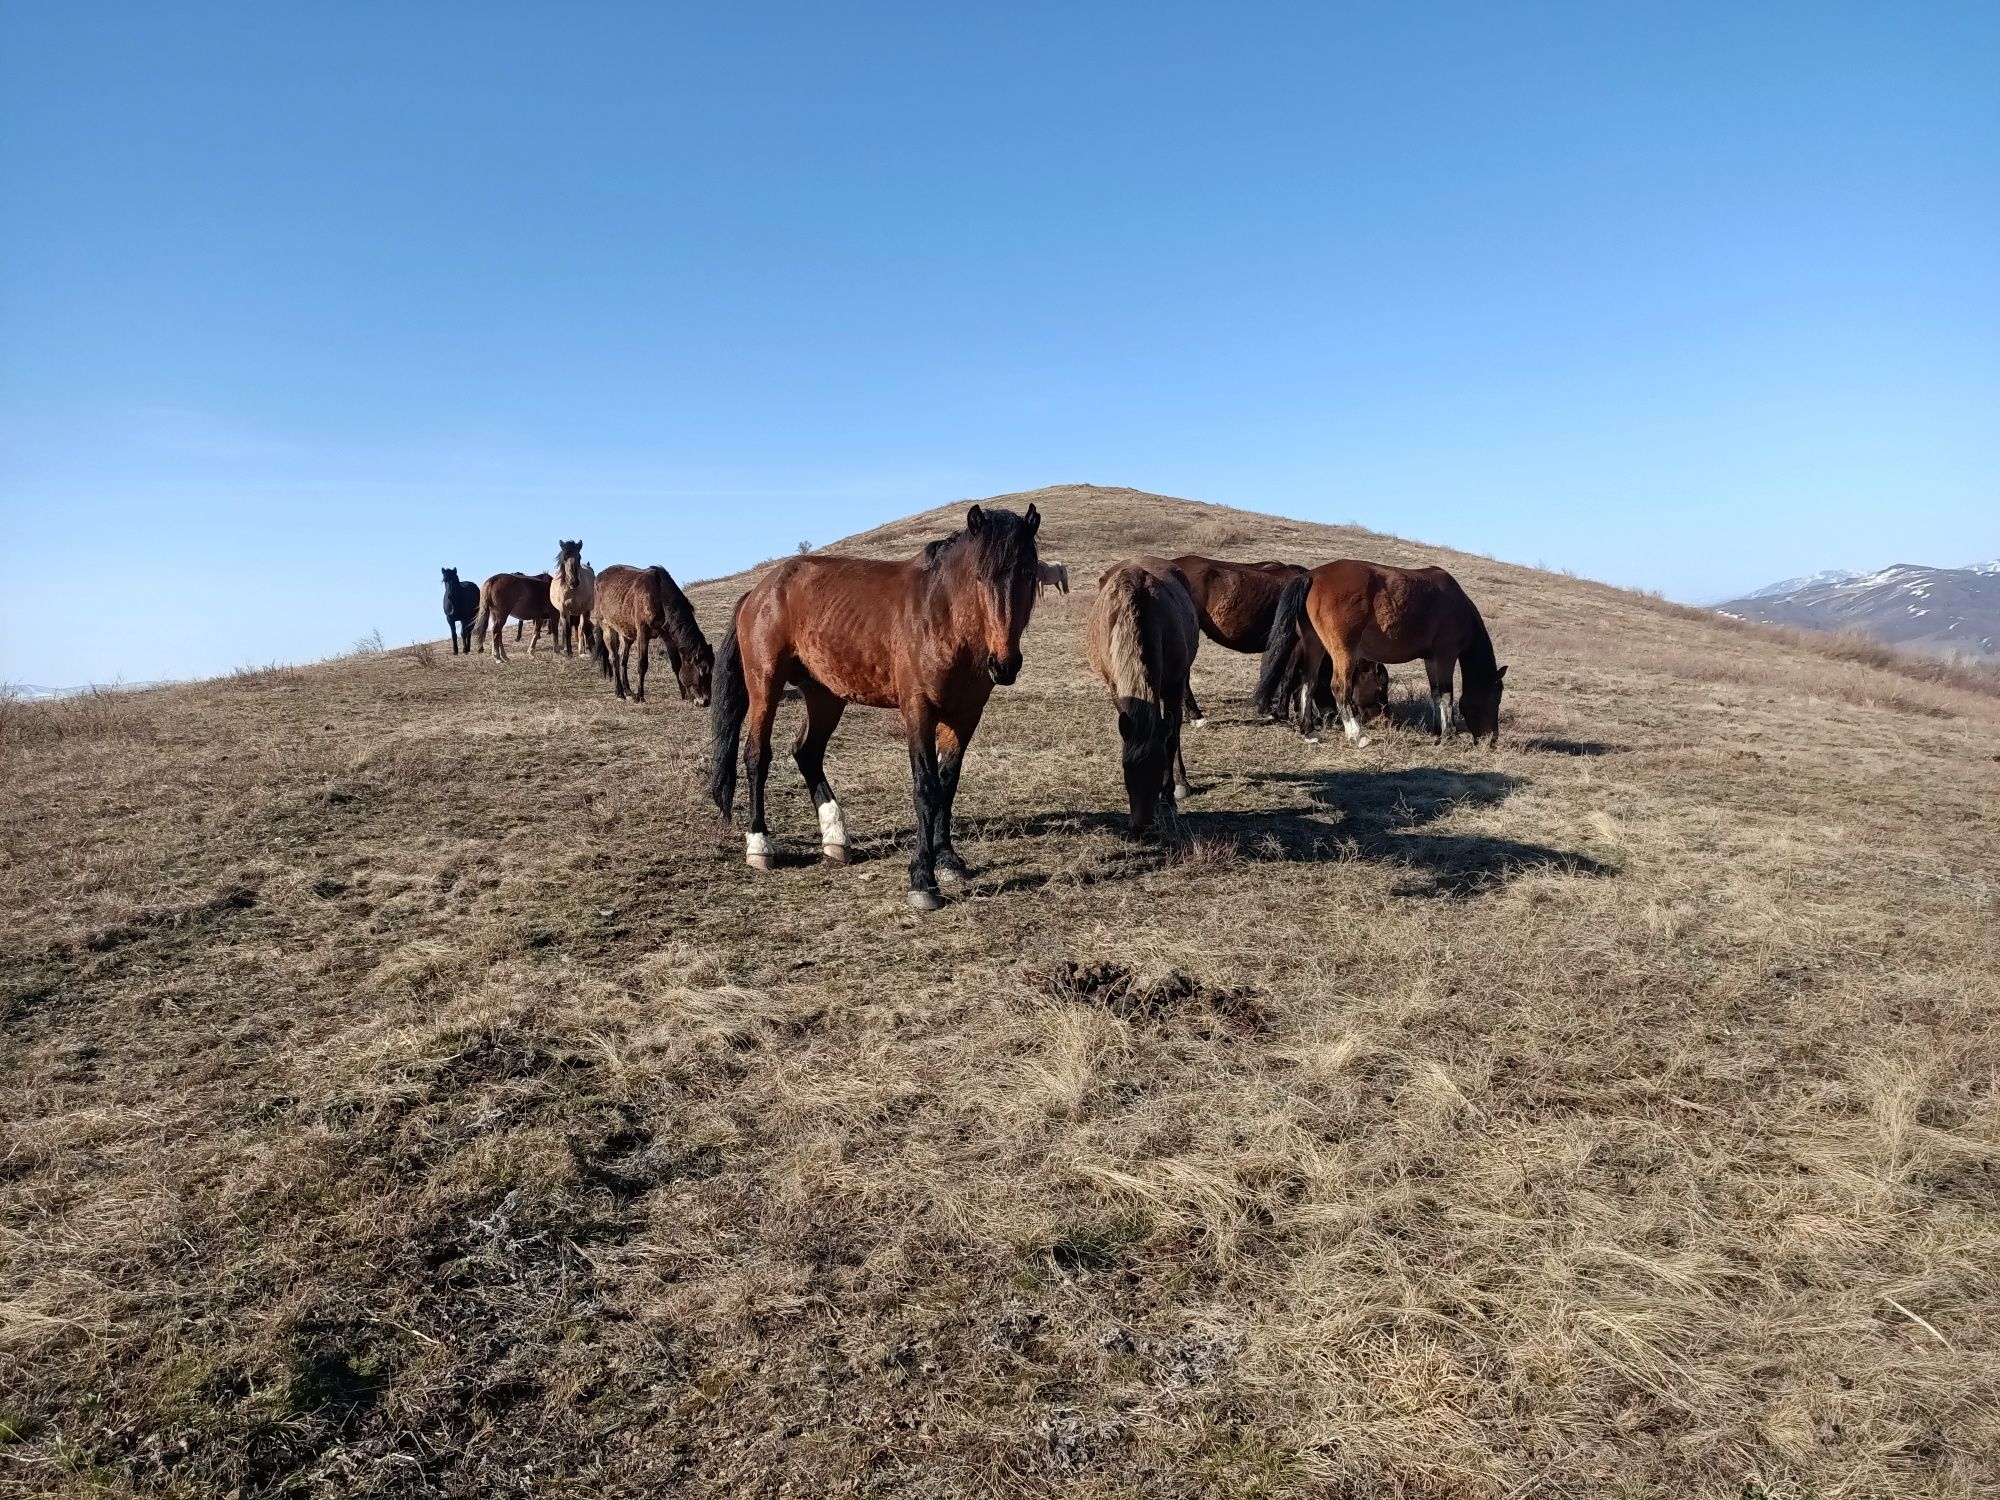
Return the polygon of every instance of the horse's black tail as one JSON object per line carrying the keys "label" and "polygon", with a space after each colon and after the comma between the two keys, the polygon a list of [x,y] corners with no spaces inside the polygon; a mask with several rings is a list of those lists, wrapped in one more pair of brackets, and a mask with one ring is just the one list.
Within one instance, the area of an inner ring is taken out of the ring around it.
{"label": "horse's black tail", "polygon": [[710,786],[712,798],[725,819],[732,817],[737,774],[738,746],[748,707],[747,685],[739,647],[736,622],[733,617],[715,661],[711,719],[711,751]]}
{"label": "horse's black tail", "polygon": [[1257,712],[1267,715],[1279,714],[1285,703],[1294,673],[1301,626],[1311,579],[1308,575],[1294,578],[1284,589],[1278,602],[1262,662],[1254,702]]}

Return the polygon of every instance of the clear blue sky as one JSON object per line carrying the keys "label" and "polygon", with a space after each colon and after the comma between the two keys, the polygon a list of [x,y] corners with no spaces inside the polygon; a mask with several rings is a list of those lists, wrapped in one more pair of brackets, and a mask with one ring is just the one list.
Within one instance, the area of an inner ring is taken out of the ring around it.
{"label": "clear blue sky", "polygon": [[1072,480],[1133,486],[1400,533],[1708,601],[1794,572],[1905,560],[1957,564],[2000,554],[2000,5],[881,5],[121,4],[4,0],[0,18],[0,679],[49,685],[186,675],[439,634],[437,570],[545,566],[558,536],[583,535],[593,561],[657,561],[697,578],[955,498]]}

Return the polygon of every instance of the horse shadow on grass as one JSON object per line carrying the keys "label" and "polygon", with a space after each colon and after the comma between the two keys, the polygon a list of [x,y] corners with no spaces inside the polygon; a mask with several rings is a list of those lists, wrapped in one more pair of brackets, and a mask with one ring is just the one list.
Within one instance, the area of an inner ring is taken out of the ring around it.
{"label": "horse shadow on grass", "polygon": [[[1391,893],[1422,898],[1465,898],[1497,889],[1521,874],[1546,868],[1595,877],[1615,873],[1615,868],[1580,853],[1493,835],[1425,831],[1458,808],[1499,805],[1524,782],[1501,772],[1418,767],[1387,771],[1259,772],[1243,778],[1253,787],[1298,788],[1313,805],[1251,809],[1204,809],[1200,792],[1183,804],[1177,837],[1152,850],[1135,842],[1100,878],[1118,879],[1156,867],[1162,855],[1201,862],[1319,862],[1358,859],[1390,865],[1406,872]],[[1049,813],[985,820],[966,826],[966,834],[1012,836],[1101,831],[1125,833],[1129,822],[1122,809],[1090,812]],[[999,890],[1034,888],[1047,883],[1048,875],[1023,873],[1000,883]]]}

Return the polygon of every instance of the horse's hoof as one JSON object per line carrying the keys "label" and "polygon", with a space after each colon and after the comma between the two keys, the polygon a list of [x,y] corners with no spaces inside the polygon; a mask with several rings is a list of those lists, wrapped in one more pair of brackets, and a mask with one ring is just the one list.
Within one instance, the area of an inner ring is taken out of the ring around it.
{"label": "horse's hoof", "polygon": [[1356,748],[1366,748],[1373,744],[1372,738],[1366,735],[1359,737],[1356,741]]}
{"label": "horse's hoof", "polygon": [[746,855],[746,863],[750,868],[761,871],[769,871],[773,869],[775,864],[774,855],[754,853]]}
{"label": "horse's hoof", "polygon": [[1309,734],[1302,737],[1304,743],[1315,745],[1321,743],[1321,737],[1317,734]]}
{"label": "horse's hoof", "polygon": [[1207,722],[1207,717],[1205,716],[1197,717],[1190,721],[1192,727],[1199,728],[1204,726]]}
{"label": "horse's hoof", "polygon": [[930,912],[938,910],[945,905],[942,895],[933,890],[911,889],[908,894],[907,900],[911,909],[921,912]]}
{"label": "horse's hoof", "polygon": [[1190,798],[1194,795],[1194,790],[1191,786],[1183,784],[1176,787],[1174,793],[1176,802],[1183,802]]}
{"label": "horse's hoof", "polygon": [[850,862],[850,855],[848,847],[844,845],[830,845],[822,845],[822,856],[825,862],[832,864],[845,865]]}

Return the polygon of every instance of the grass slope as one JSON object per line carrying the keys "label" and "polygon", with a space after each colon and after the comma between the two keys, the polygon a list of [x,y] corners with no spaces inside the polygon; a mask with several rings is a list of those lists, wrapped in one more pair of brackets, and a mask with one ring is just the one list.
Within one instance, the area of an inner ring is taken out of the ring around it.
{"label": "grass slope", "polygon": [[[795,863],[757,877],[702,798],[703,713],[675,700],[620,705],[584,663],[517,654],[510,667],[418,648],[115,697],[0,706],[6,927],[0,934],[0,1485],[32,1494],[459,1495],[1978,1496],[2000,1487],[2000,1182],[1996,1182],[2000,702],[1600,586],[1383,537],[1079,485],[1040,492],[1045,548],[1082,587],[1039,608],[1020,685],[996,694],[960,795],[973,896],[928,919],[903,910],[908,770],[886,715],[850,714],[829,758],[862,862],[820,869],[812,811],[787,761],[774,768],[774,827]],[[1481,603],[1512,672],[1501,748],[1437,747],[1405,722],[1362,751],[1248,722],[1252,661],[1204,647],[1195,675],[1213,720],[1188,736],[1189,841],[1166,853],[1126,843],[1113,714],[1080,658],[1088,584],[1116,556],[1181,552],[1446,562]],[[957,523],[953,506],[831,549],[903,555]],[[692,591],[713,637],[744,578]]]}

